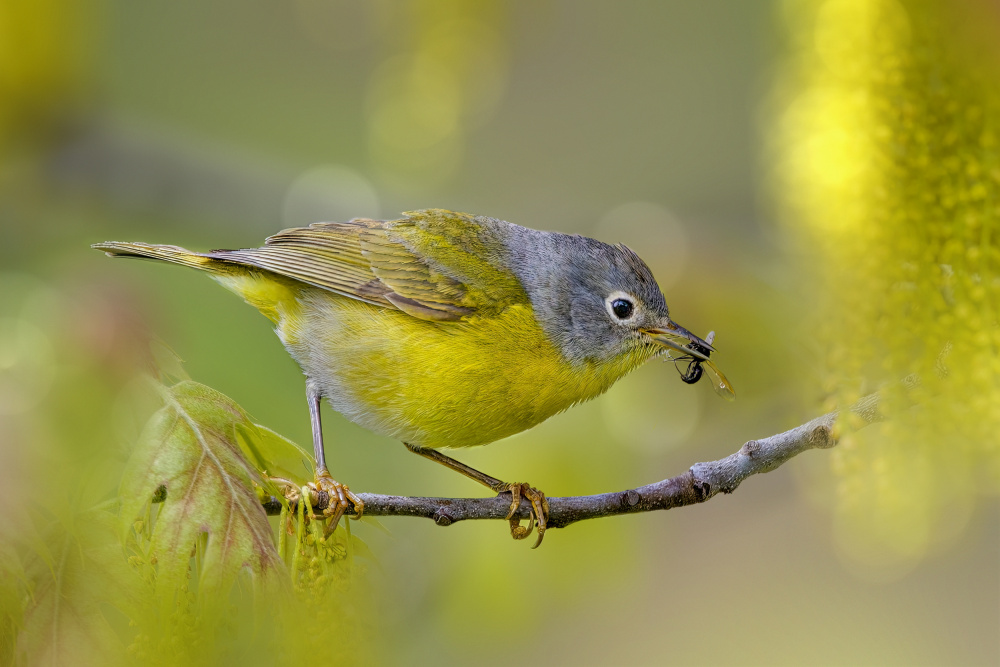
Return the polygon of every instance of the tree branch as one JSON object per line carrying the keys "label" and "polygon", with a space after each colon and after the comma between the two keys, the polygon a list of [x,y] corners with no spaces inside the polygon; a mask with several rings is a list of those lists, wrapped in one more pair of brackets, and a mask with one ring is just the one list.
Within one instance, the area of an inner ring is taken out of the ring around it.
{"label": "tree branch", "polygon": [[[809,449],[823,449],[835,446],[838,440],[833,431],[839,412],[831,412],[795,428],[763,439],[746,442],[737,452],[717,461],[697,463],[680,475],[638,488],[623,491],[587,496],[549,498],[548,528],[563,527],[582,520],[673,508],[704,502],[719,493],[732,493],[748,476],[772,471],[793,457]],[[408,497],[366,493],[356,494],[363,500],[365,516],[412,516],[432,519],[438,525],[447,526],[459,521],[477,519],[506,519],[510,506],[509,492],[491,498],[448,498]],[[870,394],[849,408],[860,420],[859,428],[883,420],[879,410],[879,394]],[[279,514],[282,502],[271,496],[263,504],[269,514]],[[530,512],[530,503],[523,499],[514,517],[528,519]],[[312,507],[323,510],[328,502],[325,492],[319,492]],[[902,382],[908,389],[919,382],[914,375]]]}

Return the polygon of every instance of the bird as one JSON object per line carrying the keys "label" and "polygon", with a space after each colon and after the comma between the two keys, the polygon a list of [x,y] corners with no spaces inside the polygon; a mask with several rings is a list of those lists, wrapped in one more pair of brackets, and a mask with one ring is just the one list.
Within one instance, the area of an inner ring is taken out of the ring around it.
{"label": "bird", "polygon": [[[91,246],[111,256],[154,259],[202,270],[270,319],[282,344],[304,372],[316,467],[313,488],[328,493],[331,530],[350,507],[360,517],[364,502],[327,469],[320,411],[322,399],[348,419],[373,432],[401,441],[410,451],[451,468],[499,493],[511,492],[510,523],[513,538],[527,538],[537,521],[539,546],[547,528],[548,502],[545,493],[526,483],[503,482],[442,453],[441,449],[485,445],[525,430],[574,405],[601,395],[623,376],[655,357],[678,353],[711,369],[717,392],[731,399],[733,388],[708,359],[713,346],[674,322],[651,270],[632,249],[573,234],[536,230],[494,218],[438,209],[411,211],[394,220],[353,219],[346,222],[321,222],[279,231],[258,248],[193,252],[177,246],[130,242],[102,242]],[[531,504],[527,528],[512,518],[523,497]]]}

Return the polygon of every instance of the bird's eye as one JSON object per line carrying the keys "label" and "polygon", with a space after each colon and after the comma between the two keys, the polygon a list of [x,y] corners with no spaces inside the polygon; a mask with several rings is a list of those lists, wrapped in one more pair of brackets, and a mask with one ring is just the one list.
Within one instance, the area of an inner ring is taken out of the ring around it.
{"label": "bird's eye", "polygon": [[627,319],[632,315],[634,307],[631,301],[622,298],[618,298],[611,302],[611,310],[617,318],[623,320]]}

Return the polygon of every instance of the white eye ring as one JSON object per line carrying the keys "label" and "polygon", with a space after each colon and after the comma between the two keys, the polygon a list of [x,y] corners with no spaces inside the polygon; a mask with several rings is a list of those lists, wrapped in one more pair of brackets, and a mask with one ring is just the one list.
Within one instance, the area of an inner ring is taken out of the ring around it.
{"label": "white eye ring", "polygon": [[637,316],[638,310],[635,297],[626,293],[619,291],[615,291],[605,298],[605,305],[608,313],[616,323],[623,324],[630,322]]}

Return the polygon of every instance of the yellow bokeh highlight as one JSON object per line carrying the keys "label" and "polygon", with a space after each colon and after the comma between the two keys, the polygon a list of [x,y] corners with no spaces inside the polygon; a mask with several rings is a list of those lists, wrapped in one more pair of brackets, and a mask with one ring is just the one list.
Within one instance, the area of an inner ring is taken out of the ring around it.
{"label": "yellow bokeh highlight", "polygon": [[[831,405],[845,405],[882,386],[887,424],[849,437],[833,454],[833,469],[840,481],[835,532],[842,551],[851,559],[879,567],[891,562],[916,562],[936,544],[957,534],[941,525],[949,510],[969,508],[979,494],[996,492],[1000,484],[1000,325],[997,320],[1000,291],[1000,158],[996,134],[1000,124],[1000,63],[990,22],[968,6],[939,0],[797,0],[783,3],[792,46],[778,89],[781,117],[774,138],[778,156],[776,185],[784,216],[820,294],[813,333],[823,353],[823,388]],[[922,384],[907,393],[898,380],[916,372]]]}

